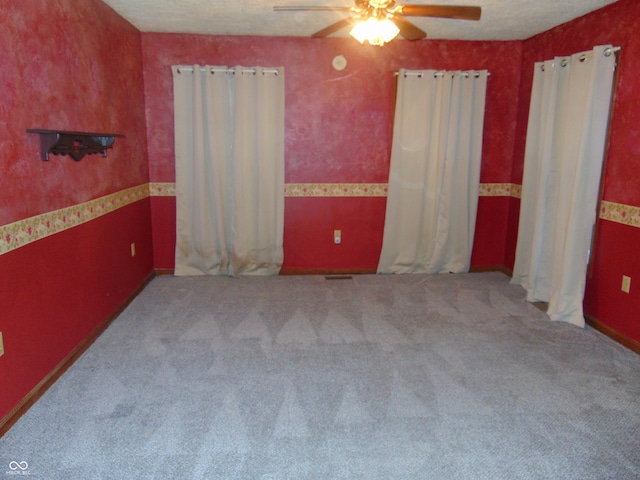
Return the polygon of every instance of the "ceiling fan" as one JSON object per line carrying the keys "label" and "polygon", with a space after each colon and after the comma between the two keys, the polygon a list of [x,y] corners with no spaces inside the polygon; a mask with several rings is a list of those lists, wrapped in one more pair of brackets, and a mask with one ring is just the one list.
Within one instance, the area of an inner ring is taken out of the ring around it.
{"label": "ceiling fan", "polygon": [[[353,14],[311,35],[314,37],[326,37],[347,26],[355,24],[351,34],[362,43],[366,40],[373,44],[380,45],[393,38],[398,34],[409,40],[416,40],[427,37],[425,32],[403,17],[409,16],[442,18],[464,20],[479,20],[481,15],[481,8],[474,6],[454,6],[434,5],[396,4],[396,0],[354,0],[356,6],[275,6],[274,11],[341,11]],[[384,39],[376,36],[382,33],[367,37],[363,35],[358,36],[357,28],[367,23],[372,27],[390,30]]]}

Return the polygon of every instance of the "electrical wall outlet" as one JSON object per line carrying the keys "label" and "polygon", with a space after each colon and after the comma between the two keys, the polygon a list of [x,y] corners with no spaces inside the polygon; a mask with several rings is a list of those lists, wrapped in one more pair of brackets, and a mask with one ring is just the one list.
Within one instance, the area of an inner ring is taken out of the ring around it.
{"label": "electrical wall outlet", "polygon": [[136,253],[135,242],[131,243],[131,257],[134,257]]}
{"label": "electrical wall outlet", "polygon": [[624,275],[622,277],[622,281],[621,290],[626,293],[629,293],[630,291],[631,277]]}
{"label": "electrical wall outlet", "polygon": [[334,243],[337,245],[341,243],[341,230],[334,230]]}
{"label": "electrical wall outlet", "polygon": [[2,332],[0,332],[0,355],[1,357],[4,353],[4,348]]}

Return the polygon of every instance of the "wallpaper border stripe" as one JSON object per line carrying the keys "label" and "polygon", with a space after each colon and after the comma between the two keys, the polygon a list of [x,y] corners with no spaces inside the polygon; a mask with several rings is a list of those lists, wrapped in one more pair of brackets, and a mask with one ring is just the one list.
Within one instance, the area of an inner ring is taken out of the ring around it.
{"label": "wallpaper border stripe", "polygon": [[386,197],[388,186],[386,183],[362,183],[358,184],[354,183],[339,183],[329,184],[309,183],[285,184],[285,197]]}
{"label": "wallpaper border stripe", "polygon": [[517,198],[521,198],[521,192],[522,188],[520,185],[508,183],[484,183],[480,185],[479,196],[497,196],[501,197],[504,196]]}
{"label": "wallpaper border stripe", "polygon": [[[387,196],[388,190],[388,183],[370,184],[366,183],[362,184],[343,183],[333,184],[300,183],[298,184],[285,184],[285,197],[365,197],[370,196],[379,197],[383,197]],[[521,186],[512,184],[490,183],[480,185],[479,196],[513,196],[520,199],[521,190]]]}
{"label": "wallpaper border stripe", "polygon": [[[152,182],[123,190],[103,197],[69,207],[35,216],[12,223],[0,226],[0,256],[33,242],[93,220],[130,204],[149,197],[175,197],[175,182]],[[290,197],[383,197],[387,195],[387,184],[311,184],[301,183],[285,185],[285,196]],[[602,219],[630,226],[640,228],[640,207],[602,201],[599,216]],[[513,184],[488,183],[480,185],[480,197],[506,197],[520,198],[521,186]]]}
{"label": "wallpaper border stripe", "polygon": [[[285,185],[285,197],[383,197],[387,196],[388,188],[388,183],[290,183]],[[517,198],[521,197],[521,185],[506,183],[485,183],[480,185],[479,196],[511,196]],[[150,191],[151,196],[175,196],[175,183],[169,182],[164,183],[160,182],[150,183]]]}
{"label": "wallpaper border stripe", "polygon": [[12,223],[0,226],[0,256],[28,244],[90,221],[145,198],[149,197],[149,184],[143,184],[83,203],[28,218]]}
{"label": "wallpaper border stripe", "polygon": [[175,182],[165,183],[157,182],[153,182],[149,184],[149,188],[150,196],[175,196]]}
{"label": "wallpaper border stripe", "polygon": [[640,207],[614,203],[606,201],[601,201],[599,217],[602,219],[634,227],[640,228]]}

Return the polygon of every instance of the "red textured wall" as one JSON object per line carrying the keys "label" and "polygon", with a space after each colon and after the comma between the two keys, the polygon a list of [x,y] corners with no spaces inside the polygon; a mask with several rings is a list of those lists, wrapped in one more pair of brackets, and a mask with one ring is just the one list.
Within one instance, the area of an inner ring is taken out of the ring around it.
{"label": "red textured wall", "polygon": [[154,267],[157,269],[167,269],[172,270],[174,266],[176,234],[176,197],[159,196],[151,198],[152,237],[153,241]]}
{"label": "red textured wall", "polygon": [[[140,38],[140,33],[99,0],[54,0],[24,1],[0,0],[0,42],[3,46],[0,66],[0,226],[67,207],[148,182]],[[104,319],[140,285],[152,270],[152,255],[149,199],[145,199],[89,222],[0,255],[0,329],[3,333],[5,353],[0,359],[0,420]],[[40,161],[38,136],[24,132],[29,128],[41,128],[121,133],[127,138],[118,139],[106,159],[94,154],[76,163],[68,157],[52,156],[49,162]],[[137,255],[131,258],[130,242],[136,242]]]}
{"label": "red textured wall", "polygon": [[[403,67],[413,69],[488,69],[491,73],[488,88],[481,182],[505,183],[511,182],[511,158],[515,135],[521,42],[395,41],[382,48],[361,45],[351,39],[263,38],[143,33],[142,38],[151,182],[175,182],[173,139],[173,109],[171,64],[188,64],[285,66],[286,75],[286,128],[285,181],[289,183],[387,183],[393,119],[395,81],[393,72]],[[285,206],[285,269],[300,271],[307,269],[346,270],[375,269],[380,251],[385,204],[384,198],[316,199],[287,198]],[[483,223],[474,250],[476,264],[501,265],[504,257],[501,234],[507,226],[508,197],[480,203],[479,217]],[[165,231],[157,231],[156,222],[163,225],[162,230],[173,221],[170,202],[154,202],[154,242],[158,267],[173,268],[173,246]],[[348,66],[343,72],[335,71],[331,65],[332,58],[340,53],[347,58]],[[333,229],[343,230],[343,244],[337,247],[332,242]]]}
{"label": "red textured wall", "polygon": [[[286,206],[288,210],[285,221],[284,249],[285,253],[283,272],[292,273],[303,272],[352,272],[375,271],[382,243],[386,197],[364,198],[343,198],[339,197],[327,198],[298,197],[287,199]],[[341,230],[341,241],[339,245],[334,244],[333,230]]]}
{"label": "red textured wall", "polygon": [[[3,193],[0,197],[0,225],[41,213],[72,205],[149,181],[146,161],[146,142],[144,124],[143,93],[141,87],[140,33],[98,0],[23,1],[0,0],[1,21],[0,32],[4,52],[0,57],[0,143]],[[122,133],[127,137],[118,140],[106,159],[99,156],[88,157],[79,163],[55,157],[49,163],[38,161],[39,139],[37,135],[25,133],[27,128],[37,128]]]}
{"label": "red textured wall", "polygon": [[[535,62],[592,49],[595,45],[610,44],[622,47],[617,70],[618,76],[604,176],[603,200],[640,207],[640,104],[640,37],[638,33],[640,13],[640,3],[636,0],[619,0],[618,2],[530,39],[524,42],[521,94],[513,172],[513,182],[521,183],[529,99]],[[640,267],[639,262],[640,228],[599,220],[595,264],[592,278],[588,279],[584,310],[601,322],[635,340],[640,342]],[[507,252],[513,251],[517,232],[517,215],[513,215],[509,226]],[[619,290],[623,274],[632,276],[631,294],[624,294]]]}
{"label": "red textured wall", "polygon": [[503,266],[503,259],[505,255],[505,241],[511,197],[487,197],[479,197],[474,244],[472,251],[471,262],[472,267],[494,267],[499,268]]}
{"label": "red textured wall", "polygon": [[[601,220],[596,238],[596,255],[591,277],[588,278],[584,304],[586,313],[597,319],[619,333],[640,343],[640,256],[639,252],[640,240],[640,228],[628,226],[608,221]],[[630,293],[625,293],[621,291],[622,275],[626,275],[632,278]]]}

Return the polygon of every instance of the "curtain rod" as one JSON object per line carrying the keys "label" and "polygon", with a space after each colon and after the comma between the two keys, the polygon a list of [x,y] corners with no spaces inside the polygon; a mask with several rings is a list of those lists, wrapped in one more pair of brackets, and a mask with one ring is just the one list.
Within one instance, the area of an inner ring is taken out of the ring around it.
{"label": "curtain rod", "polygon": [[[604,50],[604,55],[608,57],[608,56],[621,50],[620,45],[615,47],[611,47]],[[584,53],[580,55],[579,60],[581,63],[588,58],[593,57],[595,52],[593,50]],[[569,60],[572,56],[564,56],[566,57],[561,57],[560,66],[565,68],[569,64]],[[545,71],[544,62],[536,62],[536,66],[540,65],[540,70]]]}
{"label": "curtain rod", "polygon": [[[470,76],[471,72],[467,71],[458,73],[442,71],[438,71],[434,73],[434,77],[443,77],[445,74],[450,73],[454,75],[458,75],[467,78]],[[425,72],[423,71],[405,71],[404,75],[407,76],[413,75],[418,76],[423,76]],[[472,72],[476,78],[480,76],[478,72]],[[394,72],[394,76],[399,76],[401,72]],[[487,75],[490,76],[490,74],[488,71]]]}
{"label": "curtain rod", "polygon": [[[208,67],[200,67],[200,71],[203,72],[208,70],[211,73],[230,73],[234,74],[237,72],[235,70],[230,68],[214,67],[206,68]],[[193,72],[194,68],[191,66],[177,66],[176,69],[178,73],[187,72]],[[272,73],[278,75],[280,70],[276,69],[263,69],[263,73]],[[249,73],[256,74],[256,68],[250,68],[248,69],[243,69],[239,72],[244,73]]]}
{"label": "curtain rod", "polygon": [[[616,46],[614,47],[607,48],[603,51],[605,56],[609,56],[613,53],[617,52],[621,50],[621,46]],[[580,58],[581,61],[589,57],[593,56],[594,52],[592,50],[581,55]]]}

